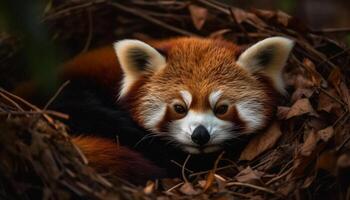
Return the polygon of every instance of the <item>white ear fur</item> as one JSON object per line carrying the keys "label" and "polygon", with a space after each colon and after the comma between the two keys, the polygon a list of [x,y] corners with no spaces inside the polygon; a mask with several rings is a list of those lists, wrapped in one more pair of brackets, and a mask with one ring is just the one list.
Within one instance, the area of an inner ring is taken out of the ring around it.
{"label": "white ear fur", "polygon": [[155,72],[161,69],[166,66],[166,61],[164,57],[155,49],[149,45],[141,41],[137,40],[126,39],[116,42],[114,45],[114,49],[115,49],[120,66],[124,73],[124,77],[120,93],[121,98],[130,88],[134,83],[146,73]]}
{"label": "white ear fur", "polygon": [[287,38],[281,37],[270,37],[259,42],[255,44],[243,52],[238,59],[237,64],[245,68],[252,73],[261,72],[265,75],[271,78],[275,87],[279,92],[283,94],[285,93],[284,84],[281,73],[283,68],[294,45],[294,41]]}

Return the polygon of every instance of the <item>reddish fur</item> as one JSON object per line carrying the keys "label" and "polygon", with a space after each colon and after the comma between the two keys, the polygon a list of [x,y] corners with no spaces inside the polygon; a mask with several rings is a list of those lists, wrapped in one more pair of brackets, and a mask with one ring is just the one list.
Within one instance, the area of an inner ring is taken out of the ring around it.
{"label": "reddish fur", "polygon": [[[273,88],[270,80],[260,75],[252,75],[235,64],[235,60],[241,52],[241,48],[229,42],[216,40],[189,38],[179,38],[170,40],[156,41],[148,41],[150,45],[165,52],[167,59],[167,67],[161,72],[141,78],[131,89],[121,104],[127,103],[135,120],[142,125],[144,120],[142,108],[149,106],[144,98],[147,93],[163,98],[165,102],[169,103],[177,96],[181,90],[188,90],[192,95],[193,99],[190,109],[201,111],[210,109],[208,96],[212,90],[231,88],[232,93],[222,94],[232,102],[258,96],[264,104],[264,114],[268,119],[274,114],[277,97],[277,93]],[[93,137],[73,137],[73,142],[83,151],[93,168],[102,173],[111,174],[138,183],[143,182],[149,178],[161,174],[161,170],[145,159],[139,154],[118,145],[111,140]],[[123,75],[113,48],[110,46],[92,51],[78,56],[65,64],[60,73],[60,79],[65,80],[77,80],[91,82],[108,89],[115,95],[115,90],[120,91],[119,85]],[[228,113],[233,115],[222,116],[223,119],[230,120],[240,124],[244,129],[244,123],[240,118],[235,107],[231,107]],[[163,129],[167,122],[178,117],[168,108],[165,115],[158,128]]]}
{"label": "reddish fur", "polygon": [[72,139],[72,142],[80,148],[88,160],[90,166],[103,175],[108,175],[108,178],[119,178],[127,180],[133,183],[141,184],[152,178],[160,176],[163,174],[163,170],[156,166],[152,163],[144,158],[142,155],[127,148],[119,145],[115,142],[110,139],[106,139],[102,138],[87,136],[80,137],[76,137]]}
{"label": "reddish fur", "polygon": [[[237,65],[235,61],[241,52],[239,46],[229,42],[218,40],[191,38],[179,38],[166,41],[154,42],[153,46],[160,49],[162,45],[167,47],[167,67],[155,74],[144,77],[133,87],[132,91],[127,98],[132,114],[141,125],[144,121],[144,116],[143,109],[150,106],[146,99],[147,94],[151,94],[160,98],[169,104],[178,95],[180,90],[186,90],[190,92],[193,98],[190,109],[198,111],[205,111],[211,109],[208,101],[208,97],[211,92],[220,88],[224,91],[232,91],[229,93],[223,93],[224,97],[234,103],[240,100],[246,99],[257,98],[263,103],[264,110],[263,111],[267,119],[273,115],[277,99],[277,91],[273,89],[272,85],[258,74],[254,75]],[[234,120],[241,121],[237,114]],[[166,117],[171,118],[168,111]],[[268,126],[268,119],[264,124]],[[162,120],[165,124],[168,121]],[[158,126],[162,127],[163,123]]]}
{"label": "reddish fur", "polygon": [[64,64],[59,74],[61,80],[76,80],[90,82],[105,88],[110,88],[112,93],[118,87],[122,77],[122,72],[120,67],[114,50],[112,46],[106,46],[108,47],[99,48],[77,56],[68,62]]}

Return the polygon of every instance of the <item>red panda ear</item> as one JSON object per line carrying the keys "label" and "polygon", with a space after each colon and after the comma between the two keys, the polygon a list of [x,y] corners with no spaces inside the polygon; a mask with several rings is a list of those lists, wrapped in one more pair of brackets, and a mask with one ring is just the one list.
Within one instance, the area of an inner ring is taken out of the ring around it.
{"label": "red panda ear", "polygon": [[287,38],[281,37],[270,37],[259,42],[250,47],[242,53],[238,59],[237,64],[245,68],[252,73],[262,73],[267,76],[271,78],[276,89],[283,94],[285,92],[284,88],[284,84],[281,73],[284,66],[294,45],[293,41]]}
{"label": "red panda ear", "polygon": [[134,83],[142,77],[142,76],[151,72],[155,72],[165,67],[166,63],[165,57],[162,56],[156,49],[145,43],[138,40],[134,40],[126,39],[127,40],[122,40],[115,43],[114,46],[120,66],[124,73],[124,77],[123,84],[121,89],[120,96],[123,96]]}

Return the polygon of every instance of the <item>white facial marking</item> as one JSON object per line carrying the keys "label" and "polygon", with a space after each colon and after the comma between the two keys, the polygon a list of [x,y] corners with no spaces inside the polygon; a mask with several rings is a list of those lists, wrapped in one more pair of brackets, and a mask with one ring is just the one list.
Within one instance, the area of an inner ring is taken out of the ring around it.
{"label": "white facial marking", "polygon": [[212,92],[209,96],[209,101],[211,108],[215,108],[215,106],[217,102],[221,96],[222,94],[222,92],[223,91],[220,90]]}
{"label": "white facial marking", "polygon": [[193,132],[199,125],[203,125],[208,131],[210,135],[210,139],[207,145],[203,147],[202,152],[207,153],[212,152],[219,149],[220,147],[215,145],[221,145],[222,142],[237,136],[234,132],[232,132],[235,126],[232,122],[225,121],[220,119],[216,117],[212,111],[202,112],[195,112],[190,110],[184,118],[171,122],[169,126],[169,131],[172,136],[180,143],[184,145],[185,150],[191,153],[200,153],[198,147],[200,146],[192,141],[191,136]]}
{"label": "white facial marking", "polygon": [[191,93],[185,90],[181,90],[183,91],[180,91],[180,95],[181,95],[188,108],[190,107],[192,101],[192,97]]}
{"label": "white facial marking", "polygon": [[262,113],[261,114],[262,105],[256,101],[241,101],[236,104],[236,106],[239,116],[243,121],[247,123],[247,127],[246,127],[248,132],[251,132],[260,128],[263,124],[264,117]]}
{"label": "white facial marking", "polygon": [[167,107],[166,103],[162,102],[158,100],[154,99],[153,101],[149,101],[149,102],[153,102],[148,105],[144,105],[146,109],[143,111],[142,116],[145,116],[144,121],[144,126],[145,128],[150,130],[153,132],[159,132],[157,125],[159,124],[164,117],[166,113]]}

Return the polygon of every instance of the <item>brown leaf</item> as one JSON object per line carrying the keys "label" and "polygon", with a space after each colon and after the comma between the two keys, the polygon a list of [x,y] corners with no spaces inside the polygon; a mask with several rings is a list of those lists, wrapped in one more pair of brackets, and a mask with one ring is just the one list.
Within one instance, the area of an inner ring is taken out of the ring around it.
{"label": "brown leaf", "polygon": [[348,106],[348,110],[350,110],[350,95],[349,90],[344,82],[342,81],[340,85],[340,89],[343,99],[343,100],[346,104]]}
{"label": "brown leaf", "polygon": [[317,132],[318,135],[320,139],[324,142],[328,142],[330,138],[332,138],[334,134],[334,130],[332,126],[330,126]]}
{"label": "brown leaf", "polygon": [[330,126],[317,132],[313,130],[310,132],[302,147],[301,148],[301,155],[306,156],[310,156],[314,150],[317,145],[317,143],[321,140],[324,142],[328,142],[330,138],[332,138],[334,134],[334,130],[333,127]]}
{"label": "brown leaf", "polygon": [[280,130],[280,126],[278,122],[274,122],[265,132],[258,135],[251,140],[240,155],[240,160],[252,160],[265,151],[273,147],[282,134]]}
{"label": "brown leaf", "polygon": [[287,115],[286,119],[290,119],[290,118],[298,116],[309,113],[316,114],[310,102],[306,97],[295,102],[292,106],[290,110]]}
{"label": "brown leaf", "polygon": [[199,190],[195,190],[192,185],[191,183],[187,182],[185,183],[181,186],[179,190],[184,194],[187,195],[196,195],[200,193],[200,191]]}
{"label": "brown leaf", "polygon": [[262,173],[257,171],[258,170],[252,170],[249,166],[243,170],[236,175],[235,178],[238,182],[254,184],[260,185],[262,183],[261,181]]}
{"label": "brown leaf", "polygon": [[301,148],[300,154],[303,156],[310,156],[314,150],[316,146],[318,141],[319,141],[319,138],[317,134],[314,130],[312,130],[307,137],[304,143]]}
{"label": "brown leaf", "polygon": [[149,183],[148,181],[146,185],[143,190],[143,191],[145,194],[149,194],[153,193],[153,192],[155,188],[155,183],[153,181],[149,181]]}
{"label": "brown leaf", "polygon": [[189,9],[191,15],[192,21],[197,30],[201,30],[207,18],[208,14],[208,10],[205,8],[195,5],[191,5],[190,4]]}
{"label": "brown leaf", "polygon": [[[334,100],[334,97],[335,98],[339,99],[339,95],[338,97],[336,90],[332,88],[330,88],[323,92],[321,92],[319,96],[319,100],[317,110],[321,110],[325,111],[329,113],[333,110],[339,110],[340,107],[341,109],[341,104]],[[331,95],[333,98],[332,98],[328,95]],[[327,94],[325,93],[326,92],[327,92]]]}
{"label": "brown leaf", "polygon": [[278,119],[286,119],[288,114],[290,110],[290,107],[282,106],[278,106],[277,110],[277,114],[276,114]]}
{"label": "brown leaf", "polygon": [[289,23],[291,19],[291,16],[287,14],[286,13],[279,10],[276,13],[277,22],[278,22],[283,25],[283,26],[288,27]]}
{"label": "brown leaf", "polygon": [[248,19],[248,13],[241,9],[237,8],[231,8],[233,15],[234,16],[237,23],[240,24]]}
{"label": "brown leaf", "polygon": [[314,89],[308,88],[297,88],[293,93],[291,97],[291,102],[295,102],[300,99],[305,98],[310,98],[314,92]]}
{"label": "brown leaf", "polygon": [[332,84],[339,94],[341,94],[341,91],[339,87],[341,82],[342,82],[342,76],[339,68],[334,68],[336,69],[333,69],[328,78],[328,82]]}

